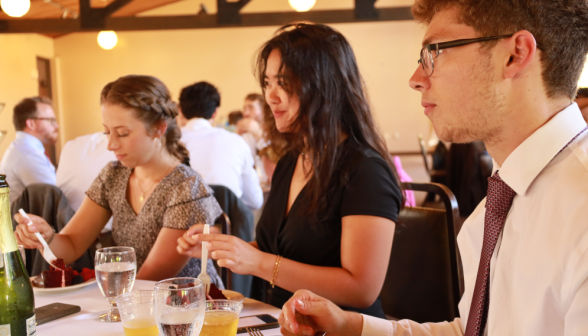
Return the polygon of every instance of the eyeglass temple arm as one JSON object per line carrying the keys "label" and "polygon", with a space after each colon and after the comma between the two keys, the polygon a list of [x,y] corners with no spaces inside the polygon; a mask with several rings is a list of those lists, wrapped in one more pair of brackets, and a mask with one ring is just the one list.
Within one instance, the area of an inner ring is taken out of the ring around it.
{"label": "eyeglass temple arm", "polygon": [[503,35],[486,37],[469,39],[462,39],[454,41],[438,43],[434,44],[430,44],[426,46],[429,51],[434,51],[432,50],[439,51],[440,49],[451,48],[461,46],[477,42],[482,42],[496,39],[512,37],[515,34],[506,34],[508,35]]}

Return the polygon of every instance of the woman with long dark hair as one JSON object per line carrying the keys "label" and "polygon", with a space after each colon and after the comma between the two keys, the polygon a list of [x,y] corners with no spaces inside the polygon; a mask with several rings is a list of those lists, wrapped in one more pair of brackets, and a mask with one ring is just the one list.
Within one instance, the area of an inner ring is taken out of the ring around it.
{"label": "woman with long dark hair", "polygon": [[[197,235],[179,239],[179,252],[199,257],[200,241],[210,241],[211,256],[221,265],[241,274],[251,274],[270,282],[273,288],[270,302],[279,308],[299,289],[308,289],[346,308],[377,316],[384,317],[378,297],[386,275],[396,220],[403,198],[397,177],[384,143],[376,129],[352,48],[342,34],[325,25],[308,23],[295,23],[281,27],[275,36],[263,46],[257,60],[257,76],[273,116],[275,129],[270,133],[270,139],[285,140],[287,152],[276,167],[269,196],[256,230],[256,242],[247,243],[235,237],[222,235]],[[202,232],[199,224],[189,230],[189,234]]]}

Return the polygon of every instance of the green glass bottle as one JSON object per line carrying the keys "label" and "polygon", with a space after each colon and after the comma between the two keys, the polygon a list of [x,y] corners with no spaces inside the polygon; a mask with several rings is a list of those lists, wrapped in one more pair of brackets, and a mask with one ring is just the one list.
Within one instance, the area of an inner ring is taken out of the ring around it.
{"label": "green glass bottle", "polygon": [[31,282],[20,254],[12,228],[11,216],[9,202],[9,187],[6,181],[6,176],[0,173],[0,335],[17,336],[27,336],[36,335],[36,327],[34,297]]}

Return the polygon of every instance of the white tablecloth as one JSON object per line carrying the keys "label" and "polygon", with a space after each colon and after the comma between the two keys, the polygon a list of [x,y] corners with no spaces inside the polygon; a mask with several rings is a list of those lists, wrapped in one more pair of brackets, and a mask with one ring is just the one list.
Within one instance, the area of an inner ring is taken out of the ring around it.
{"label": "white tablecloth", "polygon": [[[104,336],[108,335],[117,336],[124,336],[122,323],[108,323],[98,321],[98,316],[103,313],[109,311],[109,303],[99,290],[98,285],[95,283],[83,288],[68,292],[62,293],[43,293],[35,292],[35,306],[40,307],[56,302],[76,305],[82,307],[79,313],[37,326],[37,336],[73,336],[81,335],[88,336]],[[246,316],[262,314],[269,314],[277,318],[280,313],[280,309],[274,307],[258,301],[246,298],[244,304],[241,316]],[[155,282],[151,281],[136,280],[134,285],[133,290],[152,290]],[[281,335],[278,329],[262,331],[265,336]]]}

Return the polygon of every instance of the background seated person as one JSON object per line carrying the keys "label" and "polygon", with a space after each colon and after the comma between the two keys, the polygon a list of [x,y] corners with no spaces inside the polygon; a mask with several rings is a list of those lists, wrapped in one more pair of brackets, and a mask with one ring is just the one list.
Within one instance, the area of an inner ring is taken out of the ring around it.
{"label": "background seated person", "polygon": [[241,111],[237,110],[229,113],[228,116],[227,124],[225,127],[225,129],[233,133],[237,132],[236,131],[237,124],[239,120],[243,119],[243,114]]}
{"label": "background seated person", "polygon": [[259,148],[258,143],[261,139],[263,142],[263,110],[265,103],[263,96],[257,93],[252,93],[247,95],[244,101],[243,110],[243,117],[237,123],[236,133],[244,137],[254,156]]}
{"label": "background seated person", "polygon": [[181,130],[182,134],[181,141],[187,148],[190,154],[190,164],[193,169],[200,174],[207,184],[222,185],[227,187],[251,209],[259,209],[263,203],[263,195],[252,156],[244,140],[238,135],[221,128],[213,127],[211,123],[214,119],[220,105],[220,94],[214,86],[206,82],[199,82],[182,89],[179,99],[180,105],[180,112],[188,122]]}
{"label": "background seated person", "polygon": [[[53,252],[67,264],[75,260],[92,244],[111,216],[113,220],[112,235],[117,246],[131,246],[136,250],[138,279],[159,280],[177,276],[197,276],[200,272],[200,259],[192,259],[176,252],[175,242],[194,223],[212,223],[222,212],[211,191],[196,172],[182,163],[189,153],[179,141],[180,131],[175,122],[177,107],[173,102],[165,85],[156,78],[147,76],[126,76],[106,85],[101,94],[101,106],[104,129],[108,137],[108,149],[114,152],[118,161],[107,164],[92,184],[79,210],[59,234],[54,234],[48,224],[40,217],[32,216],[33,225],[27,227],[25,218],[16,213],[15,219],[19,224],[15,232],[18,242],[28,248],[42,248],[33,233],[38,231],[48,241]],[[207,269],[212,281],[222,288],[222,284],[211,262]]]}
{"label": "background seated person", "polygon": [[10,187],[9,202],[14,202],[22,193],[26,186],[37,183],[41,183],[55,185],[55,168],[45,153],[44,144],[52,145],[56,143],[58,136],[58,126],[50,99],[43,97],[24,98],[14,108],[13,121],[16,132],[16,136],[5,152],[0,163],[0,173],[5,174]]}
{"label": "background seated person", "polygon": [[222,266],[240,274],[251,274],[272,283],[271,304],[280,308],[298,289],[308,288],[347,308],[376,316],[385,317],[378,297],[387,271],[396,220],[402,203],[402,194],[393,164],[383,141],[375,127],[354,54],[348,42],[340,33],[325,25],[300,23],[283,26],[274,37],[263,46],[257,61],[258,78],[275,119],[276,134],[287,139],[288,151],[276,167],[269,196],[256,229],[256,241],[248,243],[232,236],[191,234],[202,232],[202,225],[197,225],[178,241],[178,252],[198,257],[202,241],[210,241],[211,256]]}
{"label": "background seated person", "polygon": [[[108,136],[102,132],[98,132],[81,136],[67,142],[61,151],[59,165],[56,174],[56,186],[62,190],[74,211],[78,211],[85,197],[85,194],[102,169],[110,162],[116,160],[114,153],[108,150]],[[112,219],[108,222],[103,231],[110,231],[112,228]]]}

